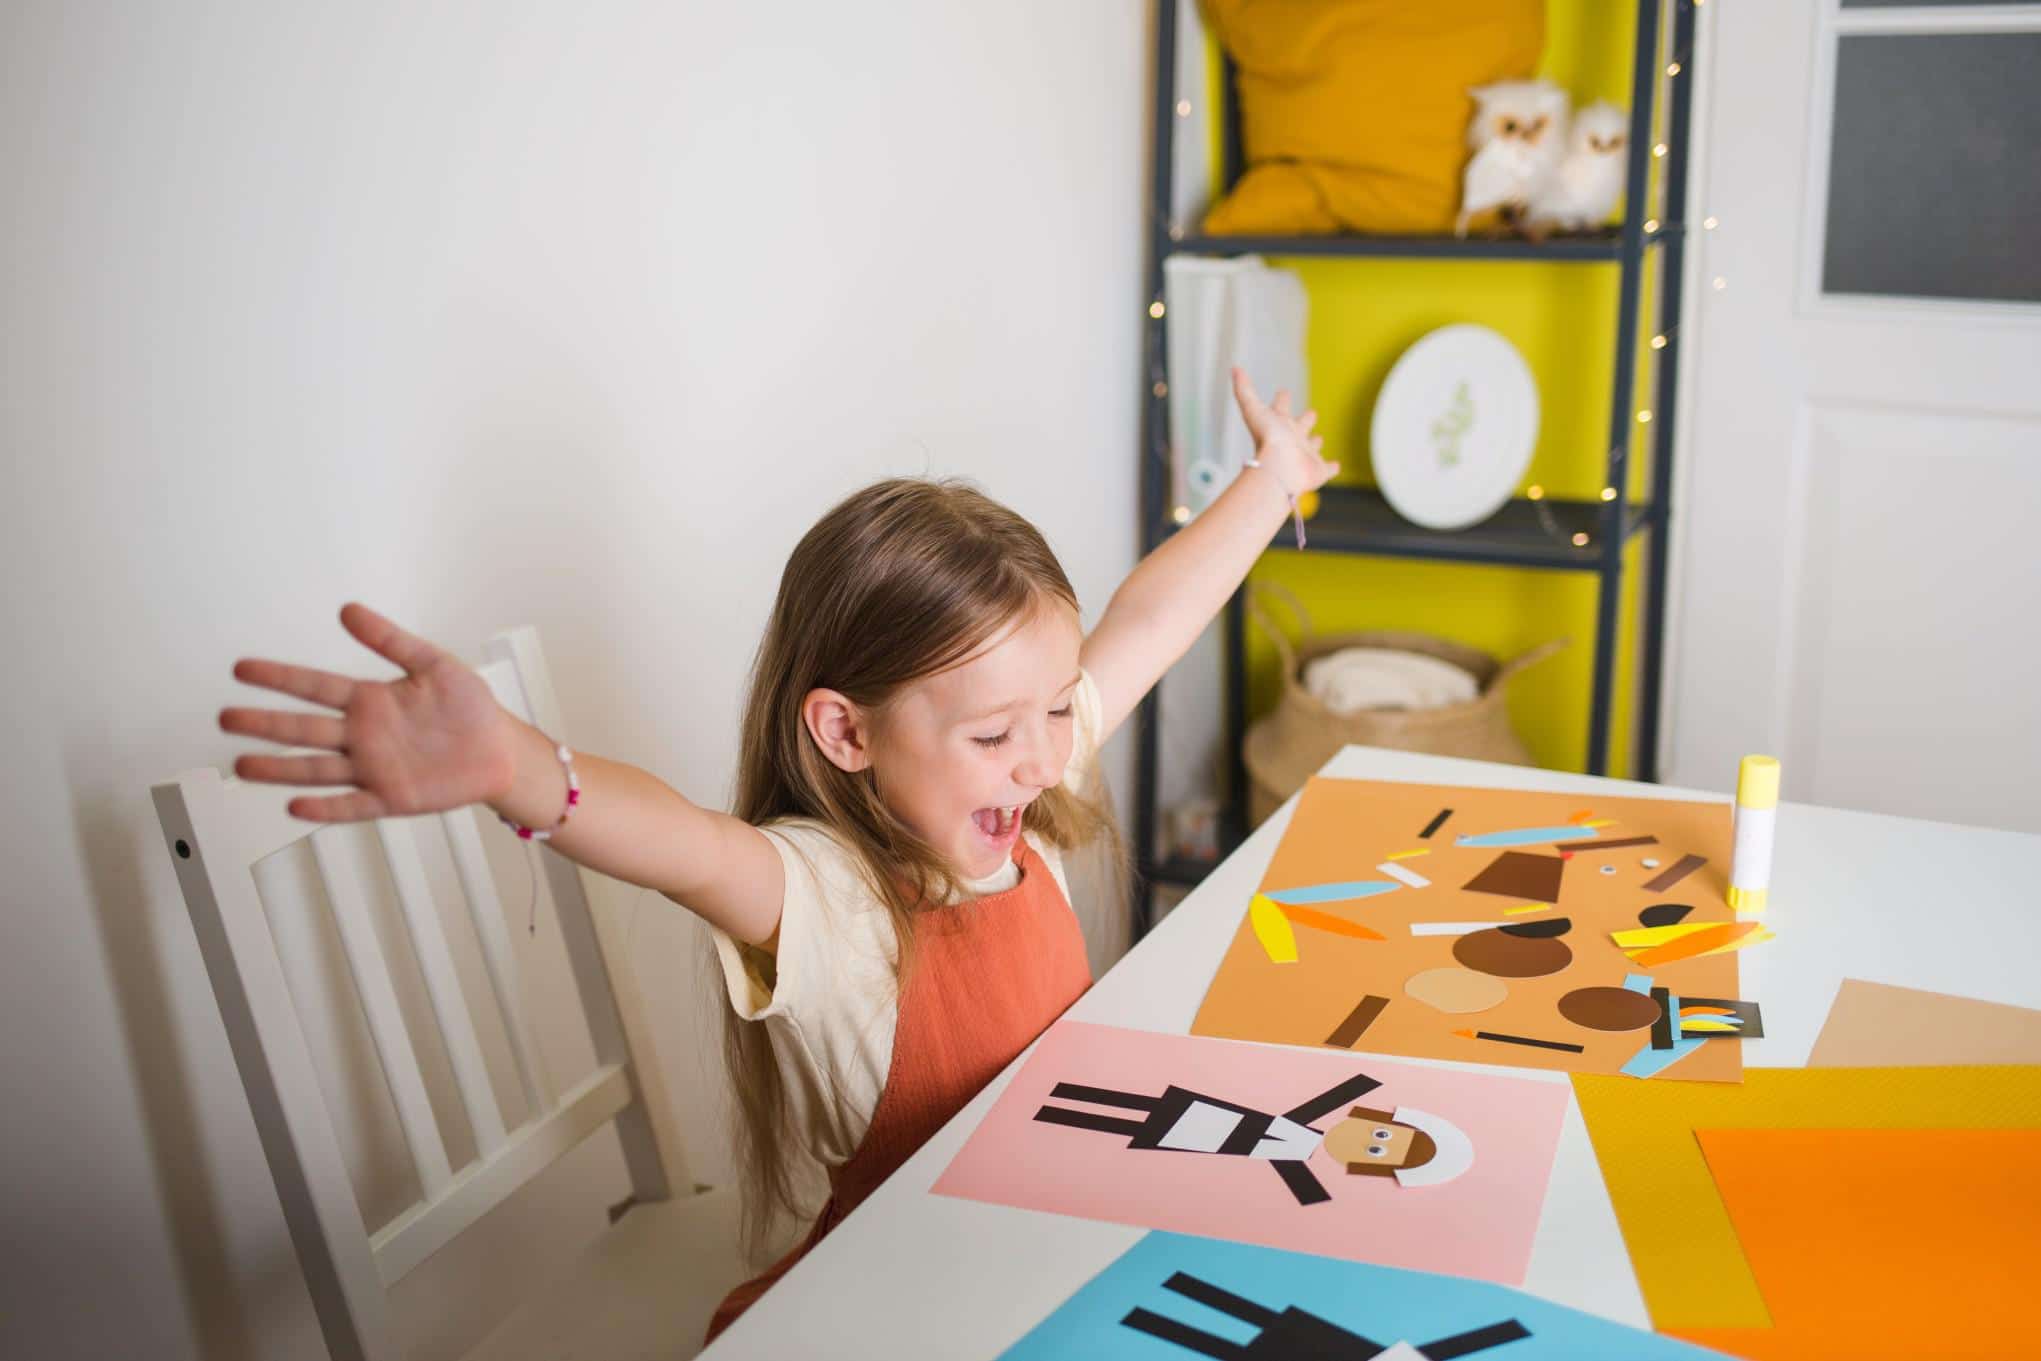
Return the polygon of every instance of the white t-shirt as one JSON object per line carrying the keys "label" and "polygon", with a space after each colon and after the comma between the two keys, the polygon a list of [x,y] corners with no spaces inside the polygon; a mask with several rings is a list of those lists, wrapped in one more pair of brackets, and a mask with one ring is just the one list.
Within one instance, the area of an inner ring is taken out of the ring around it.
{"label": "white t-shirt", "polygon": [[[823,1166],[836,1167],[849,1160],[867,1130],[888,1076],[898,1013],[895,961],[898,941],[888,909],[867,886],[855,855],[825,824],[812,819],[786,819],[760,828],[783,859],[785,893],[775,957],[717,930],[711,930],[731,1005],[741,1019],[764,1023],[786,1083],[791,1121]],[[1061,785],[1082,794],[1096,758],[1102,717],[1098,687],[1088,672],[1082,672],[1073,697],[1073,751]],[[1004,891],[1018,884],[1019,870],[1011,860],[992,876],[963,884],[965,900]],[[1043,861],[1067,899],[1070,895],[1060,852],[1024,827],[1022,836]]]}

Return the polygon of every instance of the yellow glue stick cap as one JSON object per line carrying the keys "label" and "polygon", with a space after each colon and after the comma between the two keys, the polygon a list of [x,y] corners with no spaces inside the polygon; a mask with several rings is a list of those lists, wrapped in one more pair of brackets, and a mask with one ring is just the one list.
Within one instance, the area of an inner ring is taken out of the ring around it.
{"label": "yellow glue stick cap", "polygon": [[1736,792],[1737,806],[1754,809],[1767,809],[1775,807],[1778,801],[1780,782],[1780,765],[1778,759],[1766,755],[1754,754],[1745,756],[1740,763]]}

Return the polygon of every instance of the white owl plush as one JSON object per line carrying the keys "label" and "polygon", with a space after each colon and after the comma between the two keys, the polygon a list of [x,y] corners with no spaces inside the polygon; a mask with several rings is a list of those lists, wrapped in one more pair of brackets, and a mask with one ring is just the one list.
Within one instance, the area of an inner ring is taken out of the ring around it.
{"label": "white owl plush", "polygon": [[1556,171],[1531,193],[1528,217],[1532,230],[1585,231],[1603,226],[1615,210],[1624,192],[1627,163],[1628,115],[1607,101],[1598,101],[1576,112]]}
{"label": "white owl plush", "polygon": [[1501,82],[1469,90],[1478,105],[1466,138],[1474,153],[1464,173],[1461,210],[1456,221],[1456,235],[1465,236],[1470,218],[1488,209],[1524,210],[1556,169],[1565,146],[1569,97],[1549,80]]}

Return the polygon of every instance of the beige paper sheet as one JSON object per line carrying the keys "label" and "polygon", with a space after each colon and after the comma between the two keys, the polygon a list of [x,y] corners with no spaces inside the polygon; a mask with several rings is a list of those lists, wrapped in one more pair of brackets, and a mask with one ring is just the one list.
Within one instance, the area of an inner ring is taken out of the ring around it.
{"label": "beige paper sheet", "polygon": [[1809,1058],[1808,1067],[1875,1067],[1925,1065],[2041,1064],[2041,1011],[1854,979],[1845,979]]}

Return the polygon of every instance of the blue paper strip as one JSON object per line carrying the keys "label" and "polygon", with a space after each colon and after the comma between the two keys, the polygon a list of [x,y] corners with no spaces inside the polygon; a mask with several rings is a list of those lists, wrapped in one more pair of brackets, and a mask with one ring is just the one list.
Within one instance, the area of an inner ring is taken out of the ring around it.
{"label": "blue paper strip", "polygon": [[1471,835],[1458,837],[1455,844],[1462,847],[1506,847],[1592,839],[1598,835],[1598,830],[1574,825],[1560,827],[1531,828]]}
{"label": "blue paper strip", "polygon": [[1265,896],[1282,905],[1305,905],[1343,901],[1373,896],[1399,889],[1401,885],[1392,881],[1348,881],[1267,892]]}

